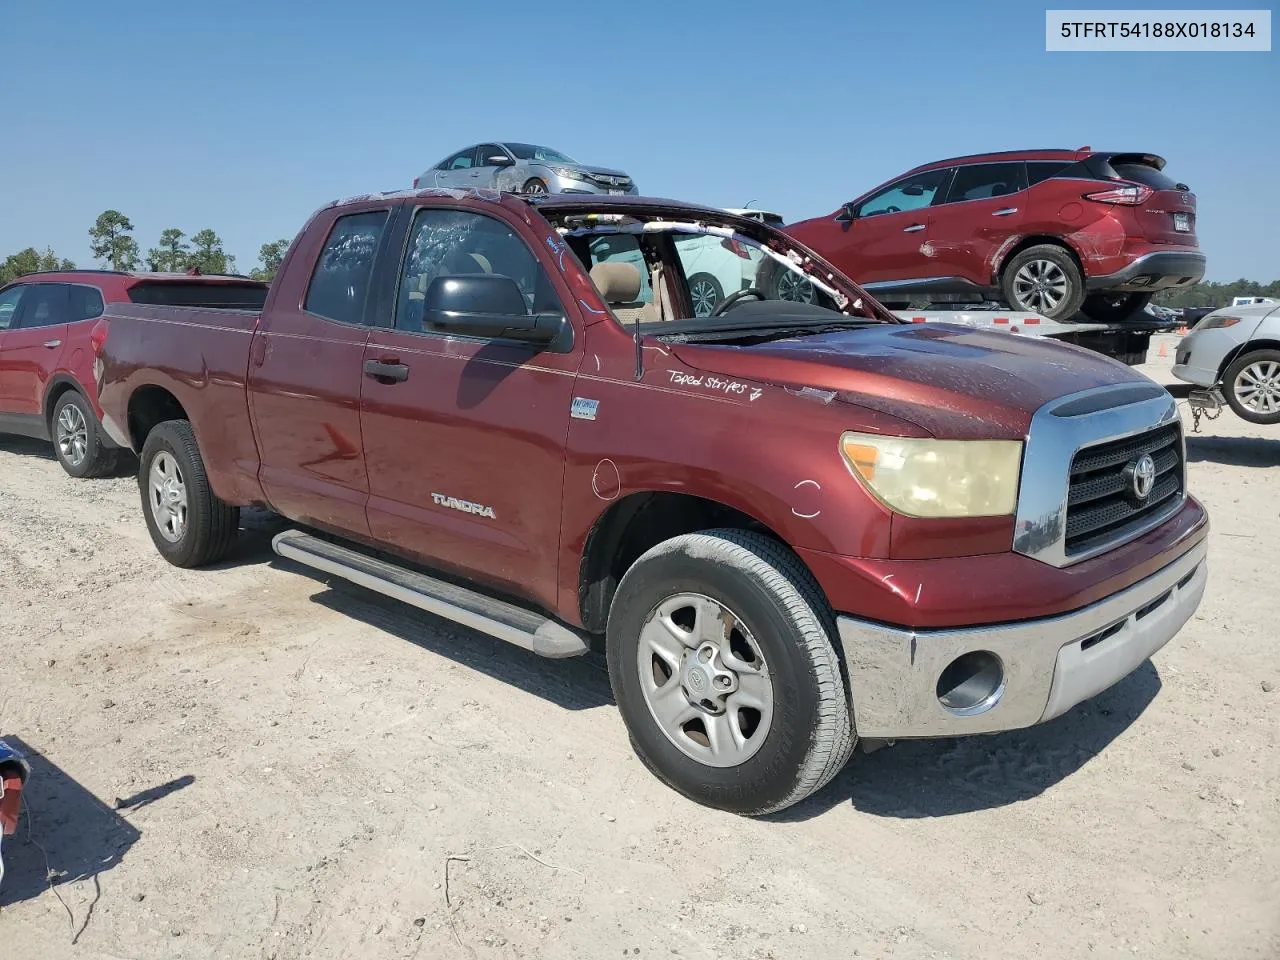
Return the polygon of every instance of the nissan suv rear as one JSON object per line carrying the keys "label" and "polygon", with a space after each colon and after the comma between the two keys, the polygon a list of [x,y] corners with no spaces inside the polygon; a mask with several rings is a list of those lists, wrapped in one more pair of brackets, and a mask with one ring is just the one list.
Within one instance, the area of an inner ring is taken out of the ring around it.
{"label": "nissan suv rear", "polygon": [[1031,150],[968,156],[925,164],[854,199],[831,214],[789,225],[783,230],[835,263],[888,306],[916,300],[953,301],[1002,300],[1014,309],[1035,312],[1056,320],[1070,320],[1083,310],[1092,321],[1111,322],[1139,313],[1158,289],[1195,284],[1206,270],[1195,233],[1196,199],[1189,187],[1164,174],[1165,160],[1153,154],[1102,152],[1083,147],[1077,150]]}

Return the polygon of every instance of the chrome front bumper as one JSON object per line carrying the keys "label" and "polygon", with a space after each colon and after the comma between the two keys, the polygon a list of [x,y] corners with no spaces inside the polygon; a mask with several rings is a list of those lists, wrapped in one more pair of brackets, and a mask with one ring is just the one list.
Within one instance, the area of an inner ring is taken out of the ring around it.
{"label": "chrome front bumper", "polygon": [[[964,735],[1018,729],[1054,718],[1124,678],[1169,641],[1198,608],[1207,580],[1207,544],[1205,540],[1157,573],[1101,601],[1068,614],[1029,621],[944,631],[915,631],[839,616],[838,630],[847,666],[857,735],[864,738],[895,739]],[[939,702],[936,685],[944,669],[960,655],[973,651],[990,651],[1000,659],[1005,674],[1001,691],[982,712],[953,712]]]}

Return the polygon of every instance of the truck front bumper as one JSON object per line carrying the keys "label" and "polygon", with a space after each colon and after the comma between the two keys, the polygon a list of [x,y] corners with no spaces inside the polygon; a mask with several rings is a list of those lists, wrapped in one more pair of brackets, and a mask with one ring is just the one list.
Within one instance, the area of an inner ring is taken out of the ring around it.
{"label": "truck front bumper", "polygon": [[[847,666],[857,733],[862,738],[895,739],[965,735],[1023,728],[1055,718],[1128,675],[1174,636],[1199,606],[1207,578],[1207,541],[1203,541],[1160,570],[1107,598],[1066,614],[1027,621],[944,630],[913,630],[839,616],[838,630]],[[976,673],[965,688],[965,676]]]}

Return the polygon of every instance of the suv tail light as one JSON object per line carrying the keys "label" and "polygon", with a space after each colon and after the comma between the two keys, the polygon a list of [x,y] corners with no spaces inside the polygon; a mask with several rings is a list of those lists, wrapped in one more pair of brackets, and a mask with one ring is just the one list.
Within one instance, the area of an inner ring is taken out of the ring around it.
{"label": "suv tail light", "polygon": [[750,259],[750,255],[746,247],[740,242],[730,238],[726,238],[721,241],[721,246],[732,252],[742,259]]}
{"label": "suv tail light", "polygon": [[1152,188],[1142,184],[1127,184],[1102,191],[1085,194],[1084,198],[1099,202],[1122,205],[1139,205],[1145,202],[1154,192]]}
{"label": "suv tail light", "polygon": [[104,317],[95,324],[90,333],[89,340],[94,356],[100,356],[106,341],[108,332],[108,322]]}

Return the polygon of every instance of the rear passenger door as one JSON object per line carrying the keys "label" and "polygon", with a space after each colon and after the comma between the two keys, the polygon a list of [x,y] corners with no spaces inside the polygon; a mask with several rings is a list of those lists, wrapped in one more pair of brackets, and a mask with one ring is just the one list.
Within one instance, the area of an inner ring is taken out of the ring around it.
{"label": "rear passenger door", "polygon": [[30,419],[34,425],[43,425],[43,404],[46,386],[58,366],[67,337],[67,285],[62,283],[27,283],[0,346],[0,407],[12,415]]}
{"label": "rear passenger door", "polygon": [[968,164],[957,167],[944,203],[933,209],[928,241],[936,275],[956,278],[978,287],[987,287],[994,282],[997,257],[1009,238],[1019,233],[1025,216],[1026,168],[1022,161]]}
{"label": "rear passenger door", "polygon": [[582,354],[579,342],[563,353],[512,340],[441,333],[423,328],[422,299],[433,280],[457,274],[499,274],[517,282],[530,312],[564,314],[572,299],[560,276],[545,270],[533,251],[538,238],[497,207],[429,205],[406,211],[412,217],[394,291],[369,338],[361,397],[362,433],[370,483],[368,514],[372,536],[430,565],[444,568],[552,608],[557,600],[557,567],[566,439],[576,371]]}
{"label": "rear passenger door", "polygon": [[325,238],[298,252],[285,275],[310,275],[307,284],[283,287],[271,301],[250,349],[248,391],[260,460],[259,477],[273,507],[291,519],[342,534],[368,536],[365,512],[369,486],[361,438],[359,405],[364,347],[369,334],[368,315],[374,266],[387,230],[390,208],[376,208],[335,217],[326,231],[320,223],[309,233]]}

